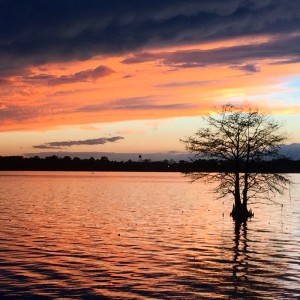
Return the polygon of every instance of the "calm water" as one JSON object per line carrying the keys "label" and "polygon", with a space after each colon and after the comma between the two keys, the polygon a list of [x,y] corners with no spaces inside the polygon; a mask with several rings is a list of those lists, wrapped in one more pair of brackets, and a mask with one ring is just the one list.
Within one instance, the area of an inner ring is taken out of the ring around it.
{"label": "calm water", "polygon": [[240,228],[236,228],[229,215],[232,205],[230,201],[213,200],[217,197],[209,191],[211,187],[198,182],[191,185],[181,174],[161,173],[130,173],[0,172],[0,299],[299,299],[300,291],[300,174],[291,176],[295,183],[286,194],[277,198],[284,206],[259,204],[251,206],[255,213],[255,218]]}

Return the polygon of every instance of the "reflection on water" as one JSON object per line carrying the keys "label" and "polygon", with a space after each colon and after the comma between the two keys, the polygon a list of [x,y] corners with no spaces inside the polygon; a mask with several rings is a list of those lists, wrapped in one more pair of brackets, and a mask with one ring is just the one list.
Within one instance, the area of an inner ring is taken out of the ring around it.
{"label": "reflection on water", "polygon": [[253,207],[256,217],[246,224],[234,224],[229,215],[232,205],[230,201],[214,201],[214,194],[209,193],[210,187],[199,183],[190,185],[181,174],[156,173],[63,173],[1,172],[0,177],[0,220],[1,224],[0,239],[0,299],[57,299],[267,299],[296,299],[300,294],[300,175],[293,175],[292,179],[296,182],[291,191],[277,200],[282,202],[283,206],[257,205]]}

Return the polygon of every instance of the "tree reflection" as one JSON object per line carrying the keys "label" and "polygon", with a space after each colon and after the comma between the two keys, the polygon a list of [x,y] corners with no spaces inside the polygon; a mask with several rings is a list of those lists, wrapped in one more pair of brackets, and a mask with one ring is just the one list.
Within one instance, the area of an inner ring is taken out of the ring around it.
{"label": "tree reflection", "polygon": [[[247,181],[247,185],[240,184],[238,189],[242,191],[245,206],[244,215],[241,210],[236,216],[234,206],[231,215],[236,222],[242,222],[247,221],[248,217],[252,217],[254,215],[251,210],[246,209],[247,205],[252,203],[265,202],[280,204],[274,200],[274,195],[277,193],[282,194],[291,182],[286,175],[275,173],[265,173],[245,172],[241,173],[221,172],[216,173],[204,172],[193,172],[184,174],[193,182],[200,180],[206,183],[212,184],[216,184],[212,191],[219,195],[217,199],[223,199],[230,195],[236,198],[236,181],[240,182]],[[237,176],[240,178],[237,180]]]}
{"label": "tree reflection", "polygon": [[249,232],[247,225],[247,222],[235,222],[234,227],[232,271],[232,291],[230,299],[261,299],[265,297],[280,299],[287,298],[289,294],[282,283],[285,278],[286,267],[280,259],[278,261],[274,259],[275,256],[270,247],[264,250],[254,244],[259,242],[248,238]]}
{"label": "tree reflection", "polygon": [[251,285],[249,281],[249,263],[248,265],[249,258],[248,251],[247,228],[247,222],[235,222],[234,231],[234,239],[233,255],[234,253],[233,260],[233,269],[232,274],[234,293],[235,296],[245,296],[250,297],[248,290],[249,286]]}
{"label": "tree reflection", "polygon": [[[284,295],[284,288],[278,282],[278,278],[282,276],[282,269],[286,267],[279,261],[268,258],[273,256],[274,249],[268,248],[263,249],[257,245],[263,245],[262,241],[249,239],[248,234],[248,222],[253,223],[247,218],[241,220],[233,217],[233,235],[230,237],[231,245],[221,249],[228,249],[223,256],[224,261],[215,265],[214,269],[223,270],[217,275],[219,282],[215,292],[228,295],[228,299],[260,299],[266,294],[270,296],[274,293],[280,295]],[[291,181],[285,176],[275,173],[251,173],[247,173],[248,179],[248,190],[243,192],[247,195],[247,203],[281,204],[275,200],[274,194],[278,193],[283,193],[285,189]],[[190,173],[186,174],[192,183],[199,180],[209,183],[214,183],[213,192],[218,193],[218,198],[224,200],[224,198],[229,196],[234,197],[235,183],[235,173],[218,172],[220,173]],[[203,262],[197,262],[195,269],[205,268],[205,257]],[[210,258],[213,262],[215,258]],[[244,176],[245,173],[240,175]]]}

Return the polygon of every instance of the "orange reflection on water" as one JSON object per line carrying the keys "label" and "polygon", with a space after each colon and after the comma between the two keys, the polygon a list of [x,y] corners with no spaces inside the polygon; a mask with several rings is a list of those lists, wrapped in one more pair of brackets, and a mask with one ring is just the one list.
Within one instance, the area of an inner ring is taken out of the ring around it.
{"label": "orange reflection on water", "polygon": [[[253,208],[258,216],[246,225],[235,226],[229,216],[231,201],[218,202],[209,191],[210,187],[201,183],[189,184],[181,174],[167,173],[112,173],[22,172],[10,173],[0,175],[0,187],[2,194],[0,205],[2,230],[0,235],[1,253],[0,296],[13,298],[31,296],[47,296],[51,298],[86,298],[103,295],[109,298],[136,299],[161,298],[166,299],[213,299],[242,298],[255,299],[262,297],[296,297],[299,275],[295,266],[299,264],[296,246],[300,239],[300,229],[293,223],[300,214],[296,201],[300,198],[287,199],[284,210],[269,206],[258,206]],[[299,189],[293,192],[299,196]]]}

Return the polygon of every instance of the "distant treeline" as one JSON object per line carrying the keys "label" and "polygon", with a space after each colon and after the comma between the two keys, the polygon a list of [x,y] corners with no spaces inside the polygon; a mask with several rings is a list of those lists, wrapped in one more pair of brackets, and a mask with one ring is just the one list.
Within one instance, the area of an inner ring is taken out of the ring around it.
{"label": "distant treeline", "polygon": [[[148,159],[137,161],[127,160],[129,161],[111,161],[106,157],[101,157],[101,159],[96,159],[92,157],[89,159],[81,159],[77,157],[71,158],[69,155],[62,158],[54,155],[45,158],[41,158],[37,156],[33,157],[13,156],[0,156],[0,170],[23,171],[130,171],[153,172],[234,172],[234,164],[230,162],[200,159],[192,162],[182,160],[178,162],[172,160],[152,161]],[[300,173],[300,160],[278,159],[271,161],[260,161],[250,166],[250,172],[263,173]]]}

